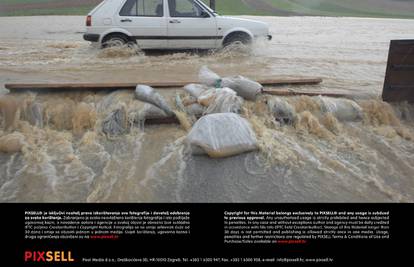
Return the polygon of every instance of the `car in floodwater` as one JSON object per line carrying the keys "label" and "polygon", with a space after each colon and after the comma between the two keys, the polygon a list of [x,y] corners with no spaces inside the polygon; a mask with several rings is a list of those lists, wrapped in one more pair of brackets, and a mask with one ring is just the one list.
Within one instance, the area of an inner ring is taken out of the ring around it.
{"label": "car in floodwater", "polygon": [[89,13],[86,20],[86,32],[83,39],[90,42],[99,43],[103,47],[124,45],[130,43],[135,43],[142,49],[218,49],[237,42],[245,44],[249,44],[258,38],[265,38],[269,40],[273,37],[269,34],[269,28],[267,24],[259,21],[225,16],[221,16],[200,0],[105,0]]}

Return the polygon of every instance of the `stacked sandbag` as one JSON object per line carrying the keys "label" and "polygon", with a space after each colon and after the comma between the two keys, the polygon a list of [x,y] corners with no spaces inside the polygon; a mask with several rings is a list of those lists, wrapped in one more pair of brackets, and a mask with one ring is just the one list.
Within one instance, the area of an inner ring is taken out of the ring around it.
{"label": "stacked sandbag", "polygon": [[287,125],[292,125],[295,123],[297,119],[297,115],[295,110],[287,101],[280,98],[275,97],[267,99],[267,103],[268,107],[271,113],[274,117],[282,126]]}
{"label": "stacked sandbag", "polygon": [[222,88],[218,89],[210,89],[201,94],[198,99],[198,103],[206,108],[203,114],[226,113],[240,113],[244,101],[241,97],[237,96],[236,92],[229,88]]}
{"label": "stacked sandbag", "polygon": [[200,70],[199,75],[199,79],[201,83],[207,86],[211,87],[220,88],[227,87],[232,89],[241,97],[247,100],[255,101],[257,96],[262,93],[263,86],[260,84],[254,81],[242,76],[238,76],[221,78],[221,77],[209,69],[204,65]]}
{"label": "stacked sandbag", "polygon": [[143,109],[140,112],[141,117],[146,120],[147,119],[157,119],[170,117],[165,113],[165,111],[151,104],[145,104]]}
{"label": "stacked sandbag", "polygon": [[262,85],[258,83],[243,76],[238,75],[238,76],[223,78],[221,84],[222,87],[227,87],[233,89],[238,95],[247,100],[254,101],[255,101],[258,95],[261,94],[263,87]]}
{"label": "stacked sandbag", "polygon": [[22,151],[22,149],[26,142],[25,143],[25,138],[21,133],[15,132],[10,134],[6,135],[0,137],[0,152],[5,153],[17,153]]}
{"label": "stacked sandbag", "polygon": [[14,128],[15,128],[18,114],[20,102],[18,99],[13,96],[7,95],[0,95],[0,125],[2,120],[4,121],[4,129],[6,130],[10,130]]}
{"label": "stacked sandbag", "polygon": [[116,136],[123,135],[129,132],[129,126],[126,112],[125,107],[121,107],[113,111],[106,117],[102,123],[102,129],[105,134],[110,137]]}
{"label": "stacked sandbag", "polygon": [[320,106],[322,112],[327,113],[331,113],[340,121],[357,121],[362,120],[363,116],[363,111],[361,107],[354,101],[347,99],[335,98],[318,96],[316,99]]}
{"label": "stacked sandbag", "polygon": [[256,137],[248,121],[237,114],[231,113],[218,113],[214,114],[206,115],[196,122],[186,139],[186,142],[190,145],[193,154],[200,154],[200,152],[207,153],[210,157],[217,158],[228,157],[256,150],[258,147]]}
{"label": "stacked sandbag", "polygon": [[143,127],[144,125],[146,120],[160,119],[172,117],[167,115],[164,111],[155,106],[151,104],[145,104],[143,108],[142,109],[135,112],[131,112],[130,114],[130,118],[132,118],[132,121],[134,125],[138,125],[139,127]]}
{"label": "stacked sandbag", "polygon": [[43,128],[43,110],[42,105],[36,102],[29,102],[24,108],[21,113],[22,119],[28,121],[30,124],[39,128]]}
{"label": "stacked sandbag", "polygon": [[97,119],[97,113],[95,108],[94,105],[93,105],[86,103],[82,102],[77,104],[76,108],[74,109],[72,121],[73,128],[73,132],[78,135],[79,135],[83,134],[86,130],[93,129],[96,123]]}
{"label": "stacked sandbag", "polygon": [[135,95],[138,100],[151,104],[157,107],[162,110],[169,116],[174,116],[174,113],[169,106],[163,97],[152,88],[152,87],[144,85],[137,85],[135,92]]}
{"label": "stacked sandbag", "polygon": [[209,89],[207,86],[200,84],[189,84],[185,86],[184,87],[184,91],[188,93],[191,96],[195,98],[197,98],[201,96],[205,91]]}
{"label": "stacked sandbag", "polygon": [[200,117],[204,114],[206,113],[206,107],[203,106],[198,103],[193,103],[195,104],[191,104],[187,106],[186,106],[185,110],[187,114],[193,116]]}
{"label": "stacked sandbag", "polygon": [[218,88],[221,87],[221,77],[212,71],[206,66],[202,66],[199,72],[199,81],[203,84],[209,87],[214,87]]}

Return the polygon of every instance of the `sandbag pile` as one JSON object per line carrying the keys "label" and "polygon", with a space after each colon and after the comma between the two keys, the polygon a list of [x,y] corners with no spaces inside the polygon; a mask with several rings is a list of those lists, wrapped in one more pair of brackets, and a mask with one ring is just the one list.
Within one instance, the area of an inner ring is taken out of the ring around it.
{"label": "sandbag pile", "polygon": [[112,137],[116,136],[123,135],[129,132],[129,126],[126,112],[125,107],[121,107],[113,111],[106,117],[102,123],[102,130],[107,136]]}
{"label": "sandbag pile", "polygon": [[[354,101],[348,99],[334,98],[328,97],[318,96],[311,98],[313,103],[318,107],[321,115],[328,113],[331,113],[338,121],[349,122],[355,121],[359,121],[363,119],[363,111],[361,107]],[[282,125],[292,125],[296,122],[298,117],[296,112],[295,107],[290,104],[284,99],[276,97],[272,97],[267,100],[267,105],[271,113],[276,120]]]}
{"label": "sandbag pile", "polygon": [[209,89],[210,88],[206,86],[201,84],[189,84],[185,86],[184,87],[184,91],[188,93],[191,96],[195,98],[197,98],[201,96],[205,91]]}
{"label": "sandbag pile", "polygon": [[172,117],[167,115],[164,111],[155,106],[151,104],[145,104],[143,108],[142,109],[133,111],[129,113],[130,122],[135,126],[139,126],[142,130],[145,124],[146,120],[159,119],[167,118]]}
{"label": "sandbag pile", "polygon": [[262,85],[243,76],[238,75],[238,76],[223,78],[221,82],[221,86],[230,88],[237,92],[238,95],[246,100],[255,101],[257,97],[262,91],[263,87]]}
{"label": "sandbag pile", "polygon": [[200,84],[190,84],[185,86],[184,89],[189,95],[195,99],[199,105],[195,105],[195,103],[190,103],[189,105],[185,105],[192,109],[187,108],[187,113],[193,113],[194,108],[199,112],[201,109],[200,105],[205,108],[203,115],[218,113],[224,113],[228,112],[235,113],[240,113],[245,99],[255,101],[257,96],[262,92],[262,85],[256,82],[242,76],[238,76],[222,78],[205,66],[200,69],[199,76]]}
{"label": "sandbag pile", "polygon": [[196,122],[186,139],[186,141],[190,146],[193,154],[207,154],[213,158],[219,158],[228,157],[251,151],[258,149],[257,139],[248,121],[237,114],[233,113],[218,113],[214,114],[206,115]]}
{"label": "sandbag pile", "polygon": [[192,116],[201,117],[206,111],[206,107],[203,106],[197,103],[194,103],[187,106],[186,106],[185,110],[188,115]]}
{"label": "sandbag pile", "polygon": [[274,117],[281,125],[281,126],[288,125],[292,125],[296,122],[297,118],[297,115],[295,109],[286,101],[282,99],[278,98],[268,98],[267,103],[268,107],[271,113]]}
{"label": "sandbag pile", "polygon": [[363,119],[363,111],[361,107],[354,101],[348,99],[334,98],[318,96],[316,99],[320,106],[323,113],[331,113],[340,121],[359,121]]}
{"label": "sandbag pile", "polygon": [[240,116],[241,110],[244,103],[244,99],[255,101],[257,96],[263,90],[261,85],[242,76],[222,78],[210,70],[206,67],[202,67],[199,74],[199,79],[202,84],[190,84],[184,87],[189,96],[182,103],[186,108],[187,114],[196,114],[202,112],[203,116],[196,122],[186,139],[191,148],[192,154],[196,155],[201,154],[206,154],[214,158],[228,157],[251,151],[258,149],[257,139],[248,121]]}
{"label": "sandbag pile", "polygon": [[5,153],[17,153],[22,151],[22,149],[26,142],[25,143],[25,138],[21,133],[15,132],[10,134],[6,135],[0,137],[0,152]]}
{"label": "sandbag pile", "polygon": [[237,96],[236,92],[229,88],[223,88],[219,89],[211,89],[207,90],[203,93],[202,93],[198,99],[198,103],[206,108],[203,115],[218,113],[229,113],[227,112],[236,113],[240,113],[243,104],[243,100],[241,97]]}
{"label": "sandbag pile", "polygon": [[151,87],[146,85],[137,85],[134,94],[136,99],[145,103],[143,107],[136,105],[129,105],[128,108],[124,105],[120,106],[110,106],[112,105],[110,100],[104,99],[102,104],[100,106],[102,111],[109,108],[113,109],[102,122],[102,131],[108,136],[120,136],[129,133],[132,125],[144,126],[143,125],[147,119],[159,119],[172,117],[176,116],[174,112],[170,107],[165,99]]}
{"label": "sandbag pile", "polygon": [[224,87],[230,88],[236,92],[238,96],[251,101],[255,101],[257,96],[262,93],[263,86],[260,84],[245,77],[241,76],[228,77],[222,78],[218,75],[209,69],[204,65],[200,70],[199,75],[199,79],[201,83],[205,85],[210,87],[221,88],[226,88]]}
{"label": "sandbag pile", "polygon": [[135,92],[135,95],[137,99],[144,102],[149,103],[157,107],[162,110],[169,116],[174,116],[174,113],[169,106],[163,97],[152,88],[152,87],[144,85],[137,85]]}
{"label": "sandbag pile", "polygon": [[42,105],[36,102],[29,102],[23,109],[21,115],[22,119],[28,121],[30,124],[39,128],[43,128],[43,110]]}

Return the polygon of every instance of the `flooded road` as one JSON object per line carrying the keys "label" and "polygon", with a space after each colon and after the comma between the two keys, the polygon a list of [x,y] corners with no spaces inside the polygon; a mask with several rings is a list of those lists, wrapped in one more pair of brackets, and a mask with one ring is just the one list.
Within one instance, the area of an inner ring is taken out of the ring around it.
{"label": "flooded road", "polygon": [[[363,121],[344,122],[320,113],[320,104],[316,98],[302,97],[283,98],[295,107],[300,119],[296,125],[283,127],[274,123],[264,104],[271,97],[263,96],[256,103],[246,102],[243,114],[253,125],[261,145],[261,151],[224,159],[211,159],[204,156],[192,156],[184,141],[186,133],[179,125],[132,127],[128,134],[114,139],[102,134],[102,121],[113,111],[123,106],[129,119],[144,109],[144,104],[134,100],[132,92],[101,93],[21,94],[12,96],[22,112],[11,138],[21,143],[21,153],[0,153],[0,201],[97,202],[414,202],[414,106],[404,103],[392,106],[380,101],[390,39],[411,39],[414,33],[414,20],[301,17],[252,17],[269,23],[274,37],[271,42],[259,41],[250,52],[243,48],[199,54],[189,53],[174,53],[147,55],[135,49],[118,49],[100,50],[82,40],[84,17],[20,17],[0,18],[0,85],[11,82],[106,82],[171,81],[197,80],[198,69],[205,64],[223,76],[239,74],[255,79],[274,77],[322,77],[325,81],[319,86],[291,87],[297,90],[313,90],[351,94],[363,110]],[[42,119],[33,123],[28,112],[38,105]],[[177,89],[162,93],[172,105]],[[0,150],[10,143],[10,139],[0,139]],[[10,134],[0,130],[0,138]]]}

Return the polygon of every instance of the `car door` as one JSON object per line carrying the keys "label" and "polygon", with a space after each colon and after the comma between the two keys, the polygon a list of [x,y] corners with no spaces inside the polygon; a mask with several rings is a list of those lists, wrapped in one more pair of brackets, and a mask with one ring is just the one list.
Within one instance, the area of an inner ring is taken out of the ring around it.
{"label": "car door", "polygon": [[124,3],[121,8],[118,15],[118,21],[120,28],[127,30],[137,42],[139,47],[144,49],[155,48],[167,48],[167,20],[164,3],[164,0],[124,0]]}
{"label": "car door", "polygon": [[204,9],[197,1],[191,0],[168,0],[168,13],[169,17],[167,18],[168,24],[168,46],[171,48],[197,48],[204,49],[215,48],[219,38],[217,35],[217,26],[216,19],[213,14]]}

